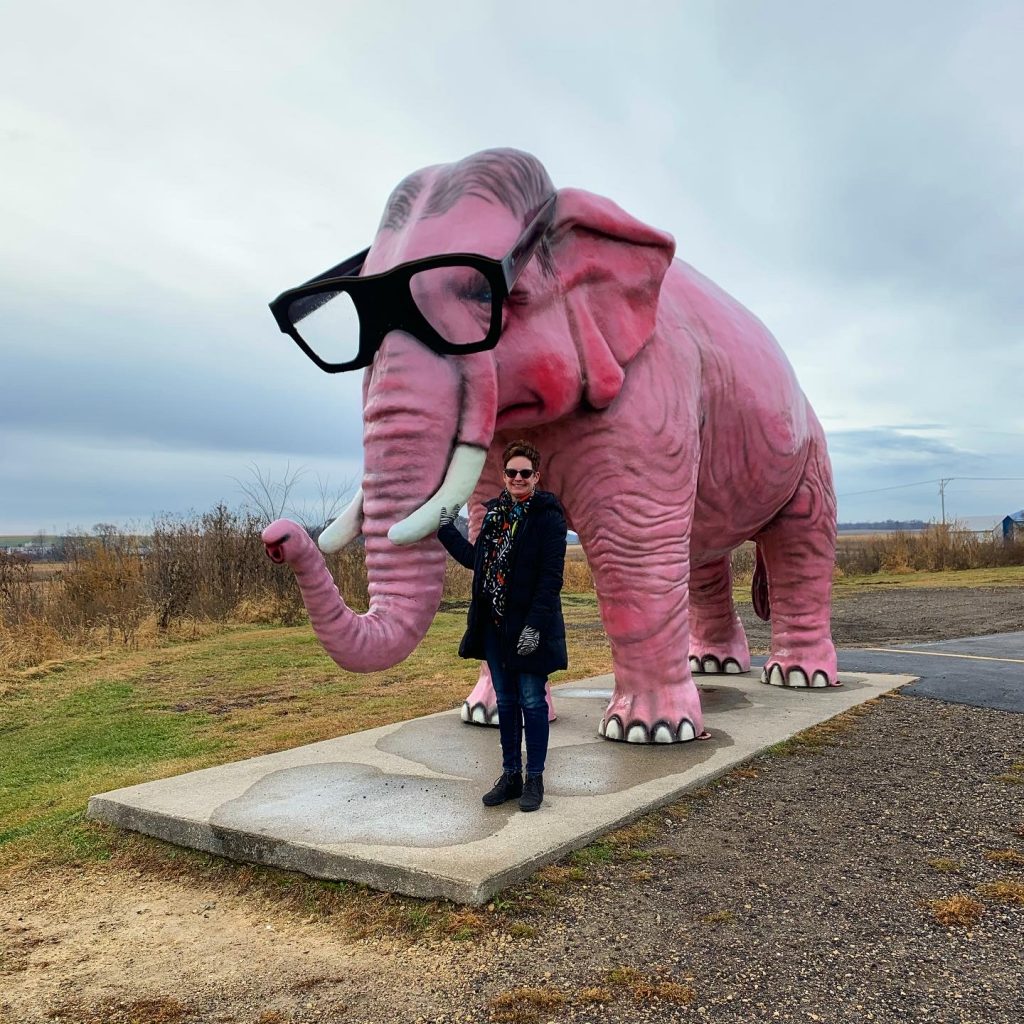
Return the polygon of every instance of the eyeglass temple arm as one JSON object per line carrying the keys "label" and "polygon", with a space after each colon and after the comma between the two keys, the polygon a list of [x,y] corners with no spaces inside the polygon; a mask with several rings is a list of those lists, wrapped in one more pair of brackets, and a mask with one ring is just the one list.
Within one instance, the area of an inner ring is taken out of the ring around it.
{"label": "eyeglass temple arm", "polygon": [[542,206],[518,242],[501,262],[506,284],[509,291],[529,261],[553,220],[557,195],[552,195]]}
{"label": "eyeglass temple arm", "polygon": [[315,284],[331,278],[357,276],[362,269],[369,251],[369,247],[361,252],[345,260],[304,283],[300,287]]}

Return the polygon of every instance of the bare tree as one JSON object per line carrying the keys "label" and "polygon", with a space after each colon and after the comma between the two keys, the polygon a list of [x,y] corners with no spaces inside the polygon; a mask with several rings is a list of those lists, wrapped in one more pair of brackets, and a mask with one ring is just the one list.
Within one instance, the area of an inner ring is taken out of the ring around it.
{"label": "bare tree", "polygon": [[317,496],[310,502],[291,508],[292,517],[303,526],[313,539],[317,539],[325,527],[342,512],[356,490],[356,479],[351,477],[343,480],[337,485],[332,485],[329,477],[321,477],[318,473],[316,477],[317,489]]}
{"label": "bare tree", "polygon": [[356,489],[356,479],[348,478],[335,486],[328,477],[316,475],[317,495],[312,500],[299,503],[292,498],[297,485],[308,471],[305,467],[292,468],[289,461],[280,479],[275,478],[273,473],[254,463],[248,465],[249,479],[233,478],[247,498],[246,506],[266,524],[286,516],[295,520],[315,539],[330,522],[341,512]]}
{"label": "bare tree", "polygon": [[246,497],[246,507],[261,519],[265,525],[284,516],[289,509],[291,494],[299,480],[305,475],[306,469],[301,466],[293,470],[289,460],[281,478],[277,480],[271,471],[265,469],[254,462],[249,464],[247,468],[249,475],[246,479],[232,478]]}

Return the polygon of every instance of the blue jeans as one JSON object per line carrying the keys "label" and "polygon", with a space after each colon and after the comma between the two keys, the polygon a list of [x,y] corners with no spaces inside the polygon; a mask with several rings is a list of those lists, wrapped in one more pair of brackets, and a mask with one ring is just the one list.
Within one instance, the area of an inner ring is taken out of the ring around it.
{"label": "blue jeans", "polygon": [[484,628],[485,654],[496,694],[499,717],[499,731],[503,757],[503,771],[517,773],[522,771],[522,746],[524,727],[526,744],[528,774],[541,774],[544,770],[549,734],[548,711],[545,692],[547,677],[532,673],[515,671],[507,667],[502,634],[488,614]]}

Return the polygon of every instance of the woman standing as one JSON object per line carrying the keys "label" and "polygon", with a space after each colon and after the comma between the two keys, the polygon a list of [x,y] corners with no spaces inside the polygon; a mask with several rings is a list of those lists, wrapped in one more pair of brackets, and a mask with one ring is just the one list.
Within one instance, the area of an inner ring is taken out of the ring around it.
{"label": "woman standing", "polygon": [[[487,661],[497,698],[504,773],[481,800],[490,807],[518,797],[522,811],[539,809],[543,799],[543,774],[548,743],[547,677],[551,672],[568,667],[564,624],[560,600],[566,547],[566,520],[556,496],[538,489],[540,458],[538,450],[526,441],[513,441],[503,452],[505,488],[499,496],[485,503],[487,511],[475,545],[468,542],[453,525],[459,508],[443,510],[438,536],[450,554],[463,565],[474,570],[472,598],[468,614],[468,627],[459,650],[461,657]],[[522,745],[524,729],[526,745],[526,781],[522,774]]]}

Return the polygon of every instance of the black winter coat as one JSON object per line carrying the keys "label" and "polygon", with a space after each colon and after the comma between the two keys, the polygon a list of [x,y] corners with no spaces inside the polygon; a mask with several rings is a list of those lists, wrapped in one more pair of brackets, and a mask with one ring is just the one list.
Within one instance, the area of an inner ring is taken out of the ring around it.
{"label": "black winter coat", "polygon": [[[508,669],[546,676],[568,666],[564,623],[560,599],[563,578],[567,527],[563,511],[556,497],[549,492],[538,490],[533,494],[527,514],[518,527],[510,555],[508,579],[506,585],[506,613],[500,625]],[[474,570],[473,593],[467,617],[467,630],[458,651],[463,658],[484,660],[484,617],[492,614],[488,600],[482,591],[484,544],[479,540],[473,545],[461,535],[453,524],[440,527],[438,537],[451,555],[464,566]],[[515,652],[519,637],[525,625],[533,626],[541,634],[537,652],[524,656]],[[488,512],[496,506],[499,498],[484,503]]]}

